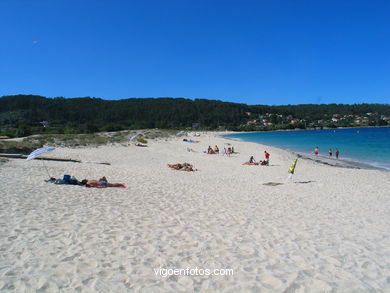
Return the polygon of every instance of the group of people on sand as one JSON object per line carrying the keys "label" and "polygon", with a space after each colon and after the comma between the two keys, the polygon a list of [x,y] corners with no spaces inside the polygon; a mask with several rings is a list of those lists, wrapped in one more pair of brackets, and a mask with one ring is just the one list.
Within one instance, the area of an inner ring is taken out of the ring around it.
{"label": "group of people on sand", "polygon": [[107,178],[104,176],[98,179],[99,180],[84,179],[80,181],[78,180],[73,176],[68,175],[64,175],[62,179],[50,178],[47,182],[58,184],[78,185],[88,187],[99,187],[103,188],[108,187],[120,187],[125,188],[126,186],[122,183],[114,183],[108,182]]}
{"label": "group of people on sand", "polygon": [[230,155],[235,153],[233,145],[232,147],[224,148],[224,152],[223,155],[225,155],[230,156]]}
{"label": "group of people on sand", "polygon": [[198,169],[194,169],[193,165],[190,164],[185,162],[186,163],[180,164],[182,163],[172,164],[168,164],[168,167],[174,169],[174,170],[185,171],[195,171]]}
{"label": "group of people on sand", "polygon": [[269,162],[270,154],[266,151],[264,151],[265,160],[264,158],[263,162],[261,159],[258,163],[254,158],[254,156],[251,156],[248,161],[243,164],[246,165],[260,165],[269,166]]}
{"label": "group of people on sand", "polygon": [[[314,154],[317,158],[319,154],[319,150],[318,145],[314,150]],[[332,159],[333,152],[332,149],[329,149],[328,154],[328,158],[331,159]],[[338,149],[336,149],[335,154],[336,159],[338,160],[340,152]]]}
{"label": "group of people on sand", "polygon": [[219,154],[219,149],[217,145],[216,144],[214,149],[209,146],[207,150],[207,154]]}
{"label": "group of people on sand", "polygon": [[[221,152],[216,144],[214,148],[213,149],[210,145],[208,148],[206,153],[209,154],[218,154]],[[230,155],[235,153],[234,148],[233,146],[227,148],[225,147],[222,154],[223,155],[230,156]]]}

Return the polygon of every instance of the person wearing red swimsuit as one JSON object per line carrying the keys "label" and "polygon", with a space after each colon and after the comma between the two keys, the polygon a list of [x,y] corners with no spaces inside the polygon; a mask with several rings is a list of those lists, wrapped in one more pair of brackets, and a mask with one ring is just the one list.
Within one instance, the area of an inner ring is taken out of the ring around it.
{"label": "person wearing red swimsuit", "polygon": [[269,164],[269,160],[270,154],[266,151],[264,151],[265,155],[265,160],[267,163],[268,166]]}

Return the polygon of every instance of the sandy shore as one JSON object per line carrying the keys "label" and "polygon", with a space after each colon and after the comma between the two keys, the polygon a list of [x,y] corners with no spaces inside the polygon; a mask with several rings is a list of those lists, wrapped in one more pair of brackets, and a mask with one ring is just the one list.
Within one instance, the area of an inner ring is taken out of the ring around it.
{"label": "sandy shore", "polygon": [[[60,177],[67,173],[81,179],[95,179],[103,175],[113,182],[124,182],[129,188],[98,189],[46,183],[47,175],[40,161],[11,160],[0,165],[0,251],[0,291],[31,292],[37,291],[52,292],[193,292],[390,292],[390,171],[339,168],[299,159],[293,180],[287,181],[287,171],[295,157],[292,153],[252,143],[230,141],[212,133],[198,138],[201,144],[185,144],[181,138],[151,141],[148,148],[116,146],[77,149],[59,148],[48,155],[81,160],[83,163],[55,162],[49,161],[45,163],[52,177]],[[233,276],[200,275],[162,276],[154,272],[159,269],[233,269]],[[210,146],[226,147],[230,142],[239,153],[230,157],[219,155],[207,155],[201,152]],[[262,160],[264,149],[271,153],[271,167],[240,165],[252,155]],[[169,169],[167,163],[191,162],[200,171],[194,172],[182,172]],[[269,182],[284,183],[276,186],[262,185]],[[188,146],[198,152],[187,152]],[[98,162],[108,162],[112,165],[102,165]]]}

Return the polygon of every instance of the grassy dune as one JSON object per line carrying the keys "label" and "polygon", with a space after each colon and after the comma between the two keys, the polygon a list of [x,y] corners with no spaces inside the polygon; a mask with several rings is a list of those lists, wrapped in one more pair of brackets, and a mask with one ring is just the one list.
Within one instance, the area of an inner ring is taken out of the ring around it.
{"label": "grassy dune", "polygon": [[75,147],[96,146],[110,144],[128,145],[131,136],[138,134],[138,138],[145,140],[161,139],[168,138],[178,132],[175,130],[145,129],[147,130],[134,130],[132,131],[128,130],[116,132],[103,132],[91,134],[49,134],[35,135],[23,138],[0,140],[0,153],[28,153],[35,149],[44,145],[58,147],[58,146],[65,147]]}

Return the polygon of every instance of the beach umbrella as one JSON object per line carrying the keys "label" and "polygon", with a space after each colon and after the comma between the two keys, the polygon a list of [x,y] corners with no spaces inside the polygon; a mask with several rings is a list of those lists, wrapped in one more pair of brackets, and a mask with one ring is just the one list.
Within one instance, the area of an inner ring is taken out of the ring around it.
{"label": "beach umbrella", "polygon": [[131,141],[135,140],[138,136],[138,134],[134,135],[130,138],[130,142]]}
{"label": "beach umbrella", "polygon": [[40,148],[35,150],[31,153],[28,155],[27,160],[30,160],[35,158],[41,154],[49,151],[52,151],[56,148],[52,147],[42,147],[44,148]]}
{"label": "beach umbrella", "polygon": [[184,131],[180,131],[175,135],[180,136],[185,133],[184,132]]}
{"label": "beach umbrella", "polygon": [[[30,153],[26,159],[26,160],[30,160],[34,159],[43,153],[47,152],[52,151],[56,148],[53,147],[44,147],[37,149]],[[49,176],[49,178],[51,177],[43,160],[42,159],[42,163],[46,171]]]}

